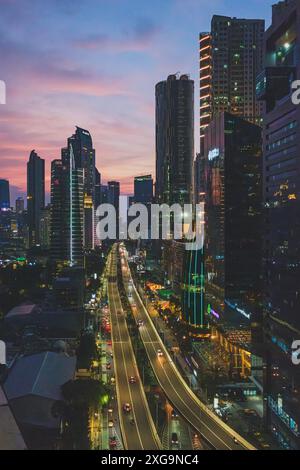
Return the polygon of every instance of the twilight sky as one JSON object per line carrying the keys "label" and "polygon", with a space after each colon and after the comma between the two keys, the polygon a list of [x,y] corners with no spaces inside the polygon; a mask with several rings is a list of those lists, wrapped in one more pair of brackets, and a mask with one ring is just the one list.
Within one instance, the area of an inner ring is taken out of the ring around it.
{"label": "twilight sky", "polygon": [[[122,192],[130,192],[133,176],[144,173],[154,173],[155,155],[154,88],[157,82],[178,71],[189,74],[195,81],[195,103],[198,103],[198,33],[210,29],[211,15],[216,14],[248,18],[265,18],[269,25],[272,0],[20,0],[0,0],[0,79],[7,83],[7,105],[0,105],[0,178],[10,179],[12,204],[17,195],[23,195],[26,190],[26,164],[30,150],[35,149],[46,161],[46,188],[49,193],[49,172],[51,159],[60,158],[60,148],[65,145],[67,137],[72,134],[76,125],[90,130],[96,150],[97,166],[101,173],[103,181],[117,179],[121,181]],[[195,105],[196,119],[199,111]]]}

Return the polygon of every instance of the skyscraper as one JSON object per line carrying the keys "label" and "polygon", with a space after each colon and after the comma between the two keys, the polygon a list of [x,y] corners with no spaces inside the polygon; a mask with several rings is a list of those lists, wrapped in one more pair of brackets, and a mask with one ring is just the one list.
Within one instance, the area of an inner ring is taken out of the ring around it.
{"label": "skyscraper", "polygon": [[293,104],[291,97],[291,84],[293,80],[300,79],[299,51],[300,47],[300,4],[298,0],[277,2],[273,7],[272,23],[265,35],[266,65],[265,70],[258,79],[257,89],[259,97],[265,101],[265,110],[263,133],[263,146],[264,150],[263,167],[265,215],[264,236],[264,308],[266,348],[265,414],[267,424],[282,446],[289,449],[300,449],[300,367],[292,364],[292,341],[300,339],[300,293],[299,289],[300,267],[300,107]]}
{"label": "skyscraper", "polygon": [[101,175],[97,168],[95,168],[95,211],[101,203]]}
{"label": "skyscraper", "polygon": [[151,175],[146,175],[142,176],[138,176],[134,178],[134,202],[137,203],[148,204],[152,203],[153,197],[153,180]]}
{"label": "skyscraper", "polygon": [[183,272],[182,293],[182,297],[181,301],[183,318],[190,326],[202,328],[206,326],[206,321],[204,313],[204,283],[205,279],[204,274],[204,267],[202,250],[193,250],[189,251],[184,251],[183,262]]}
{"label": "skyscraper", "polygon": [[166,81],[159,82],[156,86],[156,180],[155,195],[157,203],[166,203],[171,205],[175,203],[183,204],[192,202],[193,180],[194,138],[194,82],[189,79],[188,75],[181,75],[179,78],[175,75],[170,75]]}
{"label": "skyscraper", "polygon": [[207,285],[207,300],[213,303],[214,309],[218,314],[222,321],[228,324],[241,324],[243,319],[246,326],[255,320],[261,297],[261,280],[262,236],[262,153],[261,148],[262,140],[260,127],[228,113],[222,113],[212,121],[207,129],[204,142],[206,200],[205,205],[205,258]]}
{"label": "skyscraper", "polygon": [[200,148],[202,153],[205,130],[211,121],[219,112],[226,111],[257,124],[261,123],[262,106],[256,99],[255,86],[256,77],[263,67],[263,38],[265,25],[263,20],[249,19],[239,19],[216,15],[212,17],[211,32],[200,33],[199,38],[200,82]]}
{"label": "skyscraper", "polygon": [[35,246],[40,244],[40,226],[41,212],[45,205],[45,161],[39,157],[35,150],[32,150],[27,165],[27,204],[28,220],[29,242],[29,247]]}
{"label": "skyscraper", "polygon": [[115,207],[117,214],[119,213],[119,205],[120,187],[120,183],[116,181],[109,181],[108,184],[108,194],[107,196],[108,200],[107,202]]}
{"label": "skyscraper", "polygon": [[93,147],[92,139],[89,131],[78,127],[76,127],[76,132],[68,140],[68,147],[62,150],[63,153],[69,153],[71,148],[74,156],[74,169],[82,169],[84,172],[84,189],[83,187],[84,195],[84,247],[91,250],[94,246],[95,218],[95,180],[96,176],[95,161],[95,151]]}
{"label": "skyscraper", "polygon": [[9,181],[4,179],[0,179],[0,210],[5,210],[10,208],[10,198]]}
{"label": "skyscraper", "polygon": [[50,253],[52,262],[56,265],[67,263],[69,258],[68,251],[69,244],[68,239],[69,228],[68,223],[69,218],[68,215],[68,208],[66,204],[66,196],[68,191],[67,184],[67,166],[64,166],[62,160],[54,160],[51,164],[51,222],[50,245]]}
{"label": "skyscraper", "polygon": [[68,265],[73,266],[83,266],[84,262],[83,239],[84,241],[84,170],[81,168],[75,168],[75,161],[71,144],[68,149],[62,149],[62,159],[53,161],[51,167],[51,230],[50,241],[51,247],[51,260],[58,266]]}
{"label": "skyscraper", "polygon": [[16,213],[18,213],[18,214],[23,212],[24,210],[24,198],[22,197],[18,197],[15,202]]}

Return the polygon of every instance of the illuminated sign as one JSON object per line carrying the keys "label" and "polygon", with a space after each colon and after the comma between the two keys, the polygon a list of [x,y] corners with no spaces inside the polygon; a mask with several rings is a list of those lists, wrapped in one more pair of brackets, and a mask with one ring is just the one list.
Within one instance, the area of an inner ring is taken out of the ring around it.
{"label": "illuminated sign", "polygon": [[220,152],[219,148],[215,148],[215,149],[210,150],[208,154],[208,160],[211,161],[219,157],[220,156]]}

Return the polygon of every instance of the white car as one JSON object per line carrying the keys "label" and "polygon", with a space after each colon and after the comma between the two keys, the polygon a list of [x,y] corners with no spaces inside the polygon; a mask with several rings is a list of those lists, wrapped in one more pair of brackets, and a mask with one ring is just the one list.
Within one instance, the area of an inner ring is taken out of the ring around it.
{"label": "white car", "polygon": [[162,357],[163,355],[163,353],[161,349],[158,349],[157,351],[157,355],[158,357]]}

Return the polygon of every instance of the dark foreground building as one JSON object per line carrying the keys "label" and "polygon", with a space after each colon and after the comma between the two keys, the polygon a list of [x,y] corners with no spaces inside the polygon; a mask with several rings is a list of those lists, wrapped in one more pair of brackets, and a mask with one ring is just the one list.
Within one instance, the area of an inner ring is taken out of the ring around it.
{"label": "dark foreground building", "polygon": [[263,174],[264,178],[265,225],[264,238],[264,273],[266,358],[265,407],[266,423],[283,447],[289,449],[300,449],[300,367],[292,364],[292,341],[300,339],[300,168],[300,106],[293,105],[291,95],[291,85],[293,80],[300,79],[300,2],[295,0],[280,2],[273,6],[272,24],[265,34],[266,66],[264,73],[258,78],[257,93],[265,102],[266,109],[263,134],[264,158]]}
{"label": "dark foreground building", "polygon": [[262,201],[262,173],[261,128],[228,113],[222,113],[213,120],[207,129],[204,141],[206,197],[205,206],[206,217],[205,250],[205,257],[208,299],[212,296],[213,305],[221,320],[231,322],[235,316],[239,321],[243,319],[247,322],[253,321],[258,314],[261,291],[261,279]]}

